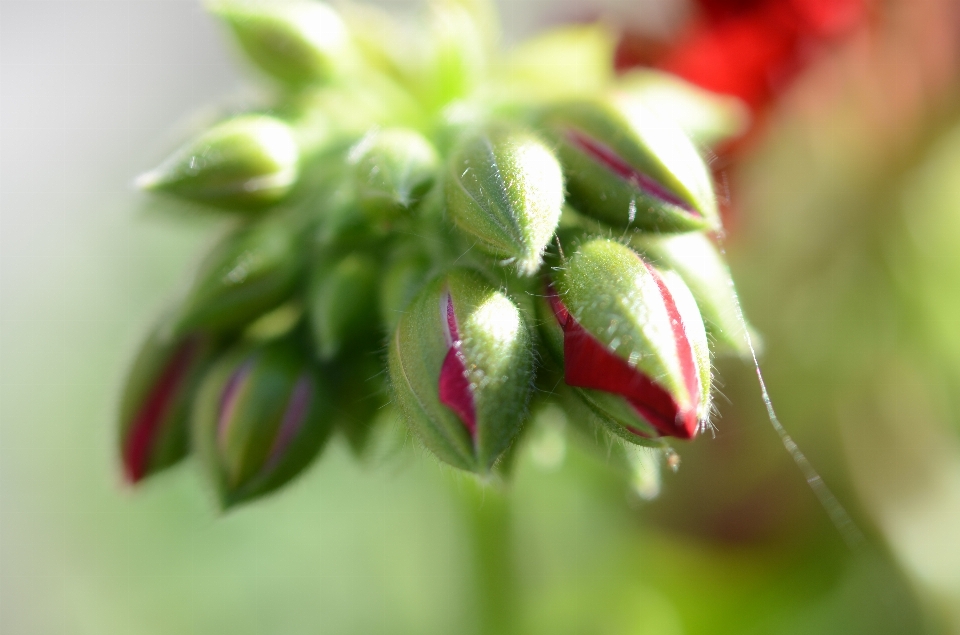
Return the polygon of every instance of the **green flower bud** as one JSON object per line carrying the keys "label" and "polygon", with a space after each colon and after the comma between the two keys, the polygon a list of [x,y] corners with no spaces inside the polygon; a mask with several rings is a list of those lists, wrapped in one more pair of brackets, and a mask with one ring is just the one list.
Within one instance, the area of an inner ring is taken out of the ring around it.
{"label": "green flower bud", "polygon": [[410,210],[427,192],[434,183],[439,158],[436,151],[427,139],[417,132],[409,129],[396,128],[375,131],[365,136],[351,151],[348,159],[352,167],[358,203],[362,210],[373,220],[390,220]]}
{"label": "green flower bud", "polygon": [[350,357],[337,362],[330,375],[337,394],[334,417],[336,427],[342,432],[354,454],[359,457],[365,456],[372,442],[373,430],[379,419],[380,412],[389,404],[389,392],[383,367],[382,351],[380,350],[381,340],[377,339],[366,346],[351,350]]}
{"label": "green flower bud", "polygon": [[692,293],[700,310],[708,335],[721,352],[728,352],[743,356],[750,355],[743,323],[738,310],[738,300],[731,275],[725,262],[709,238],[698,232],[674,236],[661,236],[637,234],[632,238],[632,245],[650,261],[660,267],[675,271],[684,281]]}
{"label": "green flower bud", "polygon": [[718,228],[720,223],[709,171],[691,142],[677,125],[663,119],[631,100],[621,100],[617,102],[585,101],[568,102],[548,110],[542,122],[555,141],[567,181],[570,203],[582,213],[617,227],[636,227],[647,231],[680,232]]}
{"label": "green flower bud", "polygon": [[531,275],[537,271],[542,261],[542,255],[559,222],[564,200],[564,186],[561,168],[550,148],[536,136],[521,130],[506,128],[495,128],[484,133],[468,137],[459,144],[451,154],[445,188],[447,211],[454,224],[476,242],[477,246],[492,255],[515,263],[521,275]]}
{"label": "green flower bud", "polygon": [[610,430],[633,443],[649,443],[659,435],[692,439],[708,416],[710,404],[710,363],[705,330],[693,296],[676,273],[657,270],[627,247],[606,239],[590,239],[563,264],[546,288],[537,310],[547,348],[564,365],[564,379],[586,401]]}
{"label": "green flower bud", "polygon": [[356,252],[334,262],[323,258],[313,268],[308,293],[308,309],[316,350],[320,359],[330,361],[344,349],[345,345],[365,333],[369,333],[376,322],[377,283],[380,273],[380,266],[376,259],[360,252]]}
{"label": "green flower bud", "polygon": [[244,115],[223,121],[181,148],[157,168],[140,176],[135,183],[142,189],[166,193],[197,202],[228,208],[257,208],[272,204],[283,198],[297,181],[299,173],[300,152],[291,128],[277,118],[261,115]]}
{"label": "green flower bud", "polygon": [[425,100],[433,109],[439,109],[453,101],[467,96],[475,89],[484,76],[498,36],[491,3],[468,0],[437,0],[430,3],[428,20],[427,41],[428,54],[424,70],[427,82]]}
{"label": "green flower bud", "polygon": [[509,446],[519,432],[525,417],[534,374],[532,338],[520,312],[509,298],[492,288],[473,272],[454,270],[428,284],[403,314],[389,345],[389,368],[395,399],[409,427],[439,459],[458,468],[485,474]]}
{"label": "green flower bud", "polygon": [[259,68],[279,81],[296,86],[330,79],[349,52],[349,35],[339,15],[326,4],[316,1],[294,0],[219,0],[211,3],[210,11],[224,19],[234,32],[243,50]]}
{"label": "green flower bud", "polygon": [[153,331],[142,345],[128,374],[122,395],[119,416],[119,439],[120,453],[127,481],[134,484],[177,463],[189,453],[189,416],[196,387],[208,365],[215,349],[212,338],[196,332],[181,338],[174,338],[165,327]]}
{"label": "green flower bud", "polygon": [[217,362],[210,370],[200,387],[194,412],[193,442],[202,464],[215,486],[221,505],[227,508],[263,495],[284,485],[304,470],[319,452],[330,431],[330,398],[304,354],[289,342],[280,342],[248,350],[236,351]]}
{"label": "green flower bud", "polygon": [[387,332],[392,332],[403,313],[427,280],[431,265],[427,257],[418,251],[412,251],[392,258],[383,275],[379,293],[379,313],[383,324],[387,326]]}
{"label": "green flower bud", "polygon": [[738,136],[745,132],[749,123],[749,111],[744,103],[737,98],[711,92],[685,81],[674,75],[651,69],[639,69],[622,76],[617,84],[617,92],[631,99],[635,99],[664,119],[669,119],[677,123],[692,140],[710,146]]}
{"label": "green flower bud", "polygon": [[237,330],[286,301],[294,292],[302,273],[301,249],[293,228],[273,219],[266,222],[240,229],[227,236],[202,263],[192,288],[184,304],[178,324],[178,332],[188,332],[199,328],[220,332]]}

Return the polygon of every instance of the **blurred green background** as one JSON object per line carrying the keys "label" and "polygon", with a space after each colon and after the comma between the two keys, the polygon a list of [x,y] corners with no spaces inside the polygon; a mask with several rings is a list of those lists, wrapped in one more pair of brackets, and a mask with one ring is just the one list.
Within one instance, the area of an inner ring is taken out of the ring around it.
{"label": "blurred green background", "polygon": [[[948,0],[890,2],[873,24],[816,61],[778,101],[748,145],[721,174],[733,199],[727,248],[747,312],[765,339],[764,369],[782,420],[868,536],[864,546],[849,550],[767,424],[753,368],[721,359],[718,433],[681,448],[680,472],[666,475],[660,499],[642,503],[602,458],[547,434],[520,457],[512,486],[487,490],[443,467],[387,425],[381,461],[358,465],[338,439],[304,478],[275,496],[220,518],[193,465],[187,463],[135,492],[123,487],[113,447],[117,388],[135,343],[211,237],[214,222],[175,222],[149,210],[129,185],[133,176],[159,158],[204,103],[243,98],[245,88],[221,33],[193,0],[0,1],[0,633],[32,634],[308,633],[632,635],[960,633],[960,128],[957,5]],[[678,1],[552,3],[514,0],[502,5],[510,39],[548,23],[606,13],[661,34],[690,10]]]}

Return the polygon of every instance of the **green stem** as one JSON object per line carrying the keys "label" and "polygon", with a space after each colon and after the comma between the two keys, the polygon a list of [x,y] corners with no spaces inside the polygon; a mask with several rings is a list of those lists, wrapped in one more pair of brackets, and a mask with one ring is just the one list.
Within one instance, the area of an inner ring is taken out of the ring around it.
{"label": "green stem", "polygon": [[474,562],[476,603],[479,619],[479,635],[510,635],[517,632],[516,624],[517,612],[516,573],[513,560],[513,547],[511,517],[508,496],[494,485],[486,484],[471,479],[463,484],[463,496],[469,517]]}

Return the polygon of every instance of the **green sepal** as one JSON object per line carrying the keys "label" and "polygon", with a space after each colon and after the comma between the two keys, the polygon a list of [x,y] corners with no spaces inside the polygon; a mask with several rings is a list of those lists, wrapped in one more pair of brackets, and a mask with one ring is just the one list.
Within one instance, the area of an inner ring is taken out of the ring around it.
{"label": "green sepal", "polygon": [[257,209],[276,203],[289,193],[298,180],[300,168],[300,151],[293,129],[278,119],[264,115],[242,115],[221,122],[183,146],[155,169],[138,177],[136,183],[141,189],[168,194],[189,200],[235,211]]}
{"label": "green sepal", "polygon": [[468,136],[457,145],[449,160],[445,183],[446,210],[452,222],[485,252],[514,264],[521,275],[531,275],[539,269],[543,253],[558,224],[563,206],[564,190],[562,170],[551,149],[538,137],[522,129],[497,126],[481,133]]}
{"label": "green sepal", "polygon": [[319,358],[324,361],[330,361],[360,336],[373,330],[377,317],[377,285],[380,274],[380,265],[376,258],[362,252],[355,252],[341,258],[319,258],[313,267],[307,292],[308,311],[315,350]]}
{"label": "green sepal", "polygon": [[206,474],[214,485],[221,506],[226,509],[262,496],[281,487],[303,471],[319,453],[331,430],[331,397],[300,346],[288,340],[270,344],[234,350],[218,360],[205,377],[198,393],[193,416],[193,444]]}
{"label": "green sepal", "polygon": [[127,481],[133,484],[176,464],[189,454],[189,422],[193,399],[201,377],[218,349],[215,338],[203,333],[196,332],[176,338],[165,321],[160,326],[153,329],[141,345],[127,374],[119,405],[118,428],[119,453]]}
{"label": "green sepal", "polygon": [[225,21],[232,30],[247,57],[264,72],[283,83],[294,86],[327,81],[340,71],[349,55],[350,39],[346,27],[338,14],[326,4],[318,1],[294,0],[213,0],[207,4],[210,11]]}
{"label": "green sepal", "polygon": [[[533,339],[520,312],[510,299],[493,288],[475,273],[464,270],[453,270],[429,283],[405,311],[389,344],[389,369],[394,396],[407,424],[425,446],[442,461],[460,469],[486,474],[517,435],[525,419],[534,376]],[[476,412],[476,434],[472,437],[465,424],[452,409],[441,403],[438,392],[441,367],[451,348],[446,339],[443,306],[448,293],[452,302],[460,337],[456,346],[463,359]]]}
{"label": "green sepal", "polygon": [[183,303],[176,330],[181,333],[202,329],[218,332],[236,331],[289,299],[294,293],[303,273],[302,245],[296,227],[283,219],[273,218],[251,226],[244,226],[232,232],[221,241],[201,264],[192,287]]}
{"label": "green sepal", "polygon": [[618,228],[634,227],[645,231],[680,232],[720,228],[720,221],[709,171],[691,141],[675,123],[663,119],[634,101],[608,99],[571,101],[547,108],[540,117],[541,124],[554,143],[565,174],[570,203],[580,212]]}
{"label": "green sepal", "polygon": [[729,269],[721,255],[707,236],[696,233],[673,236],[658,236],[638,233],[631,236],[631,245],[657,266],[675,271],[682,278],[693,295],[701,312],[707,333],[714,344],[714,352],[720,354],[726,353],[746,357],[750,355],[744,324],[740,317],[739,302]]}
{"label": "green sepal", "polygon": [[351,150],[348,159],[352,169],[358,205],[372,222],[390,221],[410,211],[430,189],[436,178],[439,159],[436,151],[427,139],[413,129],[390,128],[372,131]]}

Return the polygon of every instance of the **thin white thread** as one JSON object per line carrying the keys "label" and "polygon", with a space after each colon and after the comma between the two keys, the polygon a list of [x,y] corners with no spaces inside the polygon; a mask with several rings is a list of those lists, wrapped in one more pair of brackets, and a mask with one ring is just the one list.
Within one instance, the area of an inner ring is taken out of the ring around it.
{"label": "thin white thread", "polygon": [[739,298],[731,282],[737,316],[744,334],[755,368],[763,401],[767,411],[769,421],[779,437],[784,447],[803,475],[808,485],[811,489],[850,549],[856,549],[864,542],[865,538],[863,533],[783,426],[776,414],[759,365],[758,358],[741,306]]}

